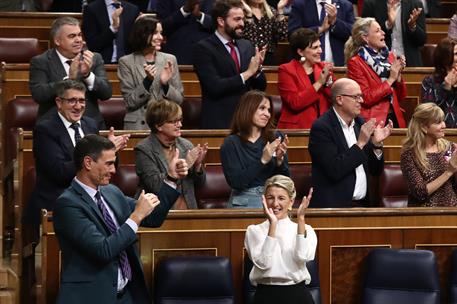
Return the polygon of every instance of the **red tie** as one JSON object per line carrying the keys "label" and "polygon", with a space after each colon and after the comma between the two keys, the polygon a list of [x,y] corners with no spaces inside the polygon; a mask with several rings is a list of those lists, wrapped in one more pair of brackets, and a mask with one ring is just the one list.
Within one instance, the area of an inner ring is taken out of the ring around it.
{"label": "red tie", "polygon": [[228,41],[227,44],[229,46],[230,50],[230,54],[235,63],[236,68],[237,72],[240,72],[240,65],[236,51],[235,46],[235,45],[232,41]]}

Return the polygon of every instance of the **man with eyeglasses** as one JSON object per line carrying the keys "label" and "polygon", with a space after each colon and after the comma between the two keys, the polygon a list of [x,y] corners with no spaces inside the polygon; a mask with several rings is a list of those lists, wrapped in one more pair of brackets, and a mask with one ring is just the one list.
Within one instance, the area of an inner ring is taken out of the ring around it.
{"label": "man with eyeglasses", "polygon": [[314,122],[310,131],[309,147],[312,163],[312,183],[314,190],[310,207],[329,208],[352,207],[365,207],[370,203],[368,195],[368,175],[378,175],[382,172],[384,163],[383,152],[383,140],[391,134],[392,122],[377,121],[373,118],[366,122],[359,116],[363,102],[363,96],[359,85],[353,80],[346,78],[341,78],[332,85],[332,98],[333,106],[322,116]]}
{"label": "man with eyeglasses", "polygon": [[106,75],[102,57],[98,53],[94,53],[86,49],[79,22],[76,18],[66,16],[56,19],[51,26],[51,36],[56,47],[32,58],[30,65],[29,85],[32,96],[35,102],[39,103],[38,115],[38,119],[46,118],[54,113],[56,109],[54,99],[55,101],[56,93],[55,87],[58,82],[65,79],[70,79],[82,82],[86,88],[86,115],[96,120],[100,129],[105,129],[105,123],[98,106],[98,100],[107,100],[111,98],[112,94],[112,89]]}
{"label": "man with eyeglasses", "polygon": [[[24,213],[24,223],[28,229],[24,229],[31,235],[26,235],[26,239],[37,240],[40,221],[40,209],[46,209],[52,211],[57,198],[70,184],[76,172],[73,160],[74,145],[87,134],[98,134],[99,129],[95,120],[84,115],[86,104],[85,94],[86,88],[83,83],[68,79],[55,84],[56,96],[55,101],[58,112],[52,114],[46,119],[38,121],[33,132],[33,150],[36,168],[36,182],[35,187]],[[111,128],[108,137],[114,144],[117,150],[123,149],[128,141],[129,135],[114,136],[114,128]]]}

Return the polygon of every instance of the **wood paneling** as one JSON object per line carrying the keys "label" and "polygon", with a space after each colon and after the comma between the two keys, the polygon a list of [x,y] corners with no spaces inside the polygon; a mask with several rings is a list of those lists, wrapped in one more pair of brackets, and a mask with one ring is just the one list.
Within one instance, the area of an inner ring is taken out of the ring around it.
{"label": "wood paneling", "polygon": [[[409,209],[308,209],[307,223],[313,226],[318,235],[318,247],[316,257],[318,261],[323,303],[360,303],[365,272],[365,257],[372,248],[384,247],[389,248],[415,248],[432,250],[437,254],[441,280],[445,283],[451,250],[455,246],[457,235],[457,226],[453,225],[457,219],[457,208],[434,209],[430,208],[411,208]],[[244,233],[248,225],[262,222],[266,219],[260,210],[248,209],[246,210],[207,210],[171,211],[162,227],[155,229],[140,229],[139,234],[140,252],[149,286],[152,286],[153,266],[157,260],[166,256],[199,254],[225,256],[231,260],[237,299],[237,303],[241,303],[241,288]],[[47,280],[43,280],[43,290],[47,296],[46,300],[50,302],[55,295],[58,284],[58,269],[56,264],[45,264],[52,260],[58,260],[58,251],[54,244],[55,238],[51,220],[47,218],[43,230],[43,266]],[[447,292],[446,286],[442,288],[442,294]]]}

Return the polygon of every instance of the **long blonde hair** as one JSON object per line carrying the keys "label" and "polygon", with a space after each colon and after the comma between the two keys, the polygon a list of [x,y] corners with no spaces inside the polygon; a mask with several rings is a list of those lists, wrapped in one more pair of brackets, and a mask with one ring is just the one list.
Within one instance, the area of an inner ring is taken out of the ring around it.
{"label": "long blonde hair", "polygon": [[[433,123],[441,123],[444,119],[444,113],[440,107],[433,103],[424,103],[417,106],[409,123],[407,133],[402,148],[402,152],[409,149],[413,151],[414,158],[418,165],[425,169],[429,169],[429,164],[427,159],[425,150],[426,146],[426,131],[423,129]],[[450,142],[441,137],[437,142],[439,152],[443,152],[449,147]]]}
{"label": "long blonde hair", "polygon": [[346,41],[344,50],[345,62],[346,62],[352,57],[359,51],[360,47],[367,43],[365,41],[363,38],[364,35],[368,35],[371,24],[376,21],[374,18],[368,17],[366,18],[357,18],[352,28],[351,37]]}
{"label": "long blonde hair", "polygon": [[[262,6],[261,10],[264,15],[266,15],[267,18],[270,19],[274,16],[272,11],[266,0],[264,0]],[[244,0],[242,1],[246,15],[252,15],[252,11],[250,6],[248,2],[250,2],[250,0]]]}

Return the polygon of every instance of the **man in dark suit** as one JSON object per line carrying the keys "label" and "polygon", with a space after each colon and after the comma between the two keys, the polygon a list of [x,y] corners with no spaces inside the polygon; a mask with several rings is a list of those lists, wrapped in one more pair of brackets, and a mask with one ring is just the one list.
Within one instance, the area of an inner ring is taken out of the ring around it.
{"label": "man in dark suit", "polygon": [[193,61],[195,70],[200,82],[202,94],[201,129],[224,129],[229,128],[235,108],[242,94],[252,89],[265,90],[266,86],[266,79],[261,64],[266,50],[258,50],[247,40],[241,38],[244,26],[243,3],[239,0],[217,0],[213,6],[212,17],[216,30],[214,34],[202,40],[195,45],[193,52]]}
{"label": "man in dark suit", "polygon": [[209,36],[213,30],[213,23],[210,13],[213,6],[214,0],[158,0],[156,9],[158,17],[162,23],[167,42],[164,46],[164,52],[170,53],[176,56],[179,64],[187,65],[192,64],[192,52],[188,51],[200,40]]}
{"label": "man in dark suit", "polygon": [[[29,201],[24,212],[24,223],[29,227],[28,231],[32,240],[37,240],[41,209],[53,210],[57,197],[69,186],[76,173],[76,169],[73,162],[73,153],[76,142],[88,134],[98,134],[99,129],[94,119],[83,116],[86,104],[85,95],[85,84],[72,80],[63,80],[56,85],[56,92],[57,96],[55,101],[58,111],[47,118],[36,123],[33,133],[33,148],[36,170],[36,184]],[[129,135],[115,136],[112,128],[108,137],[119,150],[125,147],[129,138]]]}
{"label": "man in dark suit", "polygon": [[129,35],[134,23],[140,12],[136,6],[125,1],[111,0],[95,0],[85,7],[83,14],[82,30],[87,43],[89,50],[100,53],[102,56],[105,64],[114,63],[118,62],[119,58],[127,54],[131,53],[128,41]]}
{"label": "man in dark suit", "polygon": [[56,303],[101,303],[150,304],[151,300],[146,285],[137,246],[137,231],[139,226],[158,227],[162,224],[179,193],[176,189],[177,180],[186,176],[188,168],[184,159],[178,159],[178,154],[174,155],[169,164],[168,174],[157,196],[143,191],[137,201],[125,196],[116,186],[109,184],[111,176],[115,173],[116,151],[111,141],[98,135],[88,135],[79,141],[75,147],[74,160],[77,173],[71,184],[58,199],[53,214],[54,227],[63,257],[59,294]]}
{"label": "man in dark suit", "polygon": [[347,78],[341,78],[334,83],[332,87],[333,108],[329,109],[326,113],[314,122],[310,131],[309,147],[312,163],[312,175],[313,195],[310,207],[356,207],[367,206],[368,200],[368,183],[367,178],[368,174],[379,175],[382,171],[384,162],[382,148],[382,141],[390,135],[392,127],[391,121],[384,127],[380,126],[385,122],[376,122],[374,118],[365,123],[359,116],[363,99],[360,87],[355,81]]}
{"label": "man in dark suit", "polygon": [[51,35],[56,47],[49,50],[33,58],[30,63],[30,74],[29,84],[33,99],[39,104],[38,117],[40,118],[55,113],[55,96],[56,98],[55,87],[56,83],[67,78],[83,82],[86,86],[86,115],[96,120],[99,128],[104,129],[105,125],[103,118],[99,110],[98,104],[98,100],[106,100],[110,98],[112,93],[111,85],[107,78],[102,59],[100,55],[87,50],[83,51],[84,43],[81,30],[77,19],[70,17],[61,17],[54,21],[51,28]]}
{"label": "man in dark suit", "polygon": [[406,66],[413,67],[417,67],[422,66],[421,52],[420,48],[425,44],[427,39],[425,17],[422,4],[420,0],[365,0],[362,13],[362,17],[373,17],[380,24],[381,28],[385,33],[385,38],[387,46],[398,56],[403,55],[406,57]]}
{"label": "man in dark suit", "polygon": [[353,6],[348,0],[295,0],[292,5],[291,12],[289,16],[289,34],[299,28],[304,27],[313,30],[319,34],[321,43],[322,53],[321,58],[328,62],[332,62],[337,66],[344,66],[344,44],[351,35],[352,26],[355,20]]}
{"label": "man in dark suit", "polygon": [[431,18],[441,18],[441,5],[440,0],[421,0],[421,1],[423,4],[426,17]]}
{"label": "man in dark suit", "polygon": [[50,8],[49,11],[54,12],[68,12],[81,13],[82,9],[82,0],[53,0]]}

